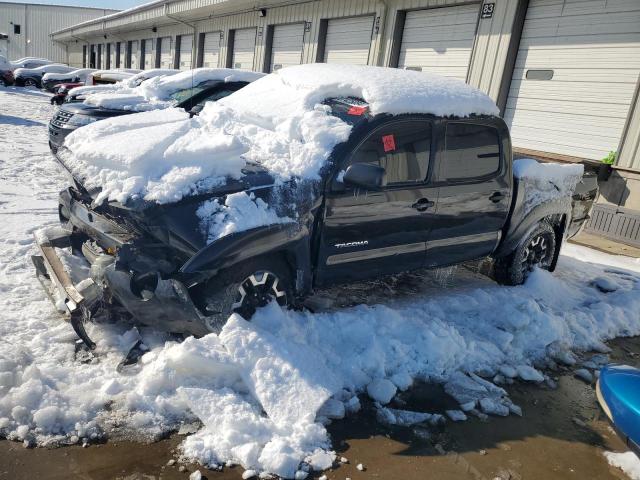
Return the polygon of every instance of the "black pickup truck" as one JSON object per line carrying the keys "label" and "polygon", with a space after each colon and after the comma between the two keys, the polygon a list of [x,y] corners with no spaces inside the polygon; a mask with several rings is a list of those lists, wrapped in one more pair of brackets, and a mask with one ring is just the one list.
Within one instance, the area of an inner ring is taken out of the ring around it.
{"label": "black pickup truck", "polygon": [[[92,346],[82,327],[82,320],[101,307],[121,308],[140,323],[172,331],[200,335],[219,330],[233,311],[249,319],[255,310],[273,299],[282,305],[297,306],[318,287],[416,269],[440,267],[488,257],[495,259],[495,279],[504,284],[521,284],[533,267],[554,270],[562,242],[577,232],[586,219],[598,190],[595,175],[585,175],[574,192],[530,205],[525,186],[514,176],[511,140],[506,123],[498,116],[442,117],[427,114],[369,115],[361,100],[346,97],[325,99],[332,114],[353,126],[348,140],[336,146],[317,180],[290,179],[287,183],[275,182],[272,174],[259,164],[247,164],[240,179],[231,179],[204,194],[193,195],[171,204],[159,204],[138,199],[126,203],[108,202],[95,206],[96,191],[86,191],[80,178],[59,196],[60,225],[35,235],[41,252],[34,260],[39,278],[60,306],[61,300],[77,332]],[[279,215],[296,221],[260,226],[209,241],[196,212],[203,202],[246,191],[279,209]],[[91,264],[91,276],[74,284],[53,247],[70,247]],[[64,166],[65,155],[58,156]]]}

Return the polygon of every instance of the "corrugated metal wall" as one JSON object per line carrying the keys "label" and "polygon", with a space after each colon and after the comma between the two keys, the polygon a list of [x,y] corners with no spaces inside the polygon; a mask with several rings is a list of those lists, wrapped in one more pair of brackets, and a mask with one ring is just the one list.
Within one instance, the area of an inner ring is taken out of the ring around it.
{"label": "corrugated metal wall", "polygon": [[[0,33],[5,33],[9,36],[8,47],[9,59],[16,59],[27,56],[34,56],[47,58],[59,62],[67,62],[67,49],[65,45],[53,42],[50,36],[51,33],[78,23],[94,19],[113,12],[112,10],[28,4],[0,3]],[[14,34],[13,24],[19,24],[22,32],[18,35]]]}

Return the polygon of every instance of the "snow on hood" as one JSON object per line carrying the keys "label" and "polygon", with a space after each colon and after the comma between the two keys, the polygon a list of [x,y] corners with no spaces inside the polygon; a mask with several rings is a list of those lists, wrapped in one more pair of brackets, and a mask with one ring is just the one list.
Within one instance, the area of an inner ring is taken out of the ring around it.
{"label": "snow on hood", "polygon": [[79,80],[84,82],[89,74],[96,71],[95,69],[86,68],[84,69],[79,69],[64,73],[57,73],[51,72],[44,75],[42,79],[43,81],[52,80],[60,80],[70,78],[79,78]]}
{"label": "snow on hood", "polygon": [[87,95],[95,93],[118,92],[125,92],[137,86],[143,81],[162,75],[172,75],[178,72],[178,70],[172,69],[153,69],[145,71],[131,70],[125,69],[123,70],[108,70],[92,71],[89,75],[102,75],[114,72],[123,77],[114,84],[89,85],[78,87],[69,91],[69,96],[83,95]]}
{"label": "snow on hood", "polygon": [[17,76],[29,74],[44,74],[49,72],[56,73],[66,73],[74,70],[75,68],[60,64],[49,64],[34,68],[18,68],[14,71],[14,75]]}
{"label": "snow on hood", "polygon": [[[85,104],[106,108],[136,111],[146,111],[167,108],[176,103],[169,97],[175,92],[193,87],[207,81],[216,81],[233,82],[240,81],[251,82],[266,75],[256,72],[228,69],[200,68],[181,72],[162,70],[155,71],[152,76],[145,75],[153,71],[144,72],[124,82],[129,88],[118,90],[111,93],[103,93],[91,95],[85,99]],[[137,81],[141,78],[148,78],[138,86]]]}
{"label": "snow on hood", "polygon": [[[69,151],[65,158],[68,168],[90,188],[102,188],[98,201],[106,199],[120,201],[139,197],[160,203],[174,202],[209,185],[223,182],[225,177],[239,178],[246,161],[260,163],[279,179],[298,177],[316,179],[334,147],[348,139],[352,126],[333,115],[323,101],[333,97],[355,96],[365,99],[373,114],[429,113],[443,115],[498,114],[498,109],[488,96],[460,81],[426,73],[386,68],[319,64],[312,64],[285,68],[258,80],[220,101],[208,103],[199,116],[189,120],[188,115],[160,111],[109,119],[80,128],[68,136],[65,144]],[[171,125],[160,125],[168,115],[173,119]]]}

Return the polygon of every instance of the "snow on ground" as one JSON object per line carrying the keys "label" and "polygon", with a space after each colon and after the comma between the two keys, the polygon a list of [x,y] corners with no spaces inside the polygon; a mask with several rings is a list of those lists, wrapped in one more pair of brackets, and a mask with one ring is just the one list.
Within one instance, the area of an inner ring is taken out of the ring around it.
{"label": "snow on ground", "polygon": [[630,451],[622,453],[610,452],[605,452],[604,454],[609,464],[620,469],[632,480],[640,480],[640,460],[636,454]]}
{"label": "snow on ground", "polygon": [[[379,304],[336,309],[321,313],[283,311],[273,303],[258,312],[251,323],[233,316],[220,334],[180,341],[166,334],[119,323],[91,323],[86,328],[97,344],[96,357],[75,353],[72,327],[59,319],[35,278],[29,256],[35,252],[31,234],[39,227],[57,223],[56,197],[65,182],[46,146],[46,123],[53,111],[46,96],[32,91],[4,89],[0,91],[0,208],[3,220],[0,224],[0,299],[0,435],[30,444],[48,445],[90,442],[108,435],[152,439],[199,418],[203,428],[186,438],[181,447],[183,454],[208,466],[235,462],[248,469],[294,477],[298,470],[327,468],[335,461],[325,423],[360,409],[358,396],[370,395],[377,404],[379,421],[401,425],[447,422],[443,416],[429,416],[382,406],[397,389],[404,390],[415,380],[438,382],[460,403],[460,409],[447,415],[457,421],[469,414],[528,414],[510,401],[505,391],[489,379],[520,377],[531,382],[545,378],[538,369],[548,358],[571,363],[570,349],[607,350],[602,341],[618,336],[640,334],[640,262],[572,245],[565,245],[556,274],[536,271],[524,287],[501,287],[476,274],[457,275],[449,288],[425,288],[412,295],[380,296]],[[117,371],[118,363],[141,337],[149,350],[136,365]]]}

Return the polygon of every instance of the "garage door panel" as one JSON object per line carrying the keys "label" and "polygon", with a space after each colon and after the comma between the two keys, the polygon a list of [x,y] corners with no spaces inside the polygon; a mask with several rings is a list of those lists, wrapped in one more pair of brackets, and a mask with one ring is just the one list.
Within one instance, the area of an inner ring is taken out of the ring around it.
{"label": "garage door panel", "polygon": [[[620,89],[612,89],[610,83],[598,82],[587,82],[583,84],[578,84],[571,82],[567,82],[552,89],[534,88],[522,87],[530,82],[521,80],[514,80],[509,91],[510,100],[516,98],[520,101],[524,99],[532,99],[561,100],[574,101],[582,103],[586,101],[598,103],[598,102],[609,104],[627,104],[629,97],[634,92],[630,92],[626,84],[621,84],[626,88]],[[597,93],[599,89],[604,89],[608,89],[606,96]]]}
{"label": "garage door panel", "polygon": [[332,19],[328,21],[326,38],[325,43],[325,56],[324,61],[328,63],[340,63],[347,64],[366,65],[368,62],[374,16],[367,16],[365,17],[359,17]]}
{"label": "garage door panel", "polygon": [[131,45],[131,68],[139,68],[140,63],[139,62],[139,46],[138,41],[133,41]]}
{"label": "garage door panel", "polygon": [[180,39],[179,70],[187,70],[191,69],[192,65],[193,36],[194,35],[183,35]]}
{"label": "garage door panel", "polygon": [[171,55],[172,43],[172,37],[163,37],[160,41],[160,68],[173,68],[173,63]]}
{"label": "garage door panel", "polygon": [[[594,159],[602,159],[609,151],[617,149],[640,71],[640,2],[629,2],[625,0],[610,0],[606,2],[549,0],[530,0],[508,98],[505,119],[511,127],[514,146]],[[553,70],[553,77],[549,80],[526,79],[527,70]]]}
{"label": "garage door panel", "polygon": [[203,56],[202,60],[204,68],[215,68],[219,66],[220,54],[220,31],[216,31],[214,32],[209,32],[204,34],[203,51]]}
{"label": "garage door panel", "polygon": [[304,23],[299,23],[295,24],[274,26],[271,51],[270,72],[277,69],[302,63],[302,58],[304,39]]}
{"label": "garage door panel", "polygon": [[147,39],[143,40],[144,44],[144,56],[143,69],[150,69],[155,68],[155,43],[154,39]]}
{"label": "garage door panel", "polygon": [[234,36],[232,67],[235,68],[249,70],[253,70],[254,65],[255,53],[256,28],[250,28],[248,29],[240,29],[235,31]]}
{"label": "garage door panel", "polygon": [[474,40],[479,8],[477,4],[412,11],[407,12],[403,29],[398,64],[399,68],[409,68],[432,72],[451,77],[466,80],[470,58]]}

